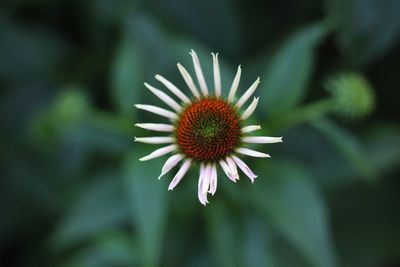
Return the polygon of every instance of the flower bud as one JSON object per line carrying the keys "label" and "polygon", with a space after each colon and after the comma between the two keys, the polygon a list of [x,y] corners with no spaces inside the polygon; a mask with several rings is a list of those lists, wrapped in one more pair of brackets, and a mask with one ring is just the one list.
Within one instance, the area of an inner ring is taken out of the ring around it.
{"label": "flower bud", "polygon": [[373,110],[375,103],[375,96],[372,87],[363,75],[359,73],[345,73],[332,77],[325,85],[326,89],[332,94],[335,105],[335,112],[343,116],[350,118],[359,118],[368,115]]}

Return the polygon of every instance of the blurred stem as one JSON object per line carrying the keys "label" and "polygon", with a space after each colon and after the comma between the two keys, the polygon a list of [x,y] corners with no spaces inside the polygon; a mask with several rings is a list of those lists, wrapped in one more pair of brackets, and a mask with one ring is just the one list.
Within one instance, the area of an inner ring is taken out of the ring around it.
{"label": "blurred stem", "polygon": [[285,114],[274,121],[273,126],[274,129],[284,130],[305,122],[312,121],[321,117],[333,111],[335,107],[335,103],[333,99],[329,98],[330,99],[323,99],[291,111]]}

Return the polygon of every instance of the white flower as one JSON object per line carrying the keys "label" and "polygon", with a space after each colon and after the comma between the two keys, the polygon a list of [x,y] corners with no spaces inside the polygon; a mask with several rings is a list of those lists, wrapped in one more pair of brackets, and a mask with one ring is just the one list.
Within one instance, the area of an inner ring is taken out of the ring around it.
{"label": "white flower", "polygon": [[161,170],[160,178],[182,162],[181,166],[169,185],[168,190],[173,190],[185,175],[191,166],[197,163],[200,167],[198,186],[198,198],[203,205],[208,204],[207,193],[214,195],[217,189],[217,166],[219,165],[230,180],[235,182],[239,179],[238,168],[253,182],[257,176],[252,171],[237,155],[241,155],[264,158],[270,158],[268,154],[240,146],[246,143],[273,143],[282,142],[282,137],[254,136],[248,136],[248,133],[262,129],[259,125],[240,126],[252,115],[260,99],[255,97],[247,107],[243,108],[244,104],[251,98],[260,82],[259,77],[236,102],[235,95],[238,88],[241,74],[241,67],[239,66],[235,77],[233,81],[227,99],[222,96],[220,73],[218,59],[218,54],[212,54],[214,75],[214,93],[210,92],[205,81],[197,54],[192,49],[191,54],[193,60],[194,68],[200,90],[197,87],[188,71],[178,62],[177,66],[193,97],[188,96],[179,89],[172,83],[160,75],[154,77],[160,82],[176,97],[175,99],[158,89],[146,83],[147,88],[170,108],[169,110],[160,107],[149,105],[134,105],[139,109],[145,110],[170,119],[170,124],[144,123],[135,124],[136,126],[148,130],[169,133],[169,136],[145,137],[135,138],[135,141],[151,144],[167,144],[139,160],[144,161],[152,159],[168,154],[173,153],[167,160]]}

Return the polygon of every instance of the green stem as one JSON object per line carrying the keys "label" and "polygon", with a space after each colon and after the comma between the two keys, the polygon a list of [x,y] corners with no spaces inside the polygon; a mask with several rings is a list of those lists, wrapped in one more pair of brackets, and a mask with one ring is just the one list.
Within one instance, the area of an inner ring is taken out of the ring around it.
{"label": "green stem", "polygon": [[273,124],[275,129],[283,130],[289,128],[291,128],[299,124],[310,121],[314,120],[333,111],[335,106],[335,102],[331,99],[325,99],[318,101],[291,111],[281,117],[277,118],[277,120]]}

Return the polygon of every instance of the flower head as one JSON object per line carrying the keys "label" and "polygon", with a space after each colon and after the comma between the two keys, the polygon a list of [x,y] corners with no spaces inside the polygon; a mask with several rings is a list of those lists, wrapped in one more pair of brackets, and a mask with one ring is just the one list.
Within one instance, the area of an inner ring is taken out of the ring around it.
{"label": "flower head", "polygon": [[261,129],[260,125],[252,125],[244,126],[245,122],[253,113],[260,98],[254,98],[247,108],[243,109],[244,105],[254,93],[260,81],[259,77],[236,102],[235,97],[241,74],[241,67],[238,68],[227,97],[222,96],[221,84],[218,55],[212,53],[214,74],[214,92],[209,92],[197,55],[192,49],[191,54],[200,91],[195,84],[190,74],[179,62],[177,66],[193,96],[189,97],[169,81],[160,75],[154,77],[165,86],[177,99],[174,99],[162,91],[146,83],[146,87],[173,111],[150,105],[134,105],[139,109],[145,110],[170,119],[170,124],[141,123],[135,125],[141,128],[154,131],[170,133],[168,136],[148,137],[135,138],[135,141],[152,144],[168,144],[154,151],[150,154],[140,159],[142,161],[153,159],[167,154],[174,153],[166,161],[161,170],[160,178],[181,162],[181,166],[167,189],[172,191],[193,164],[200,165],[200,171],[198,185],[198,198],[203,205],[208,204],[207,193],[215,194],[217,187],[217,165],[219,165],[230,180],[235,182],[239,179],[238,168],[252,181],[257,177],[247,165],[237,155],[245,155],[255,157],[266,158],[271,156],[242,146],[246,143],[271,143],[282,142],[282,137],[254,136],[249,136],[248,133]]}

